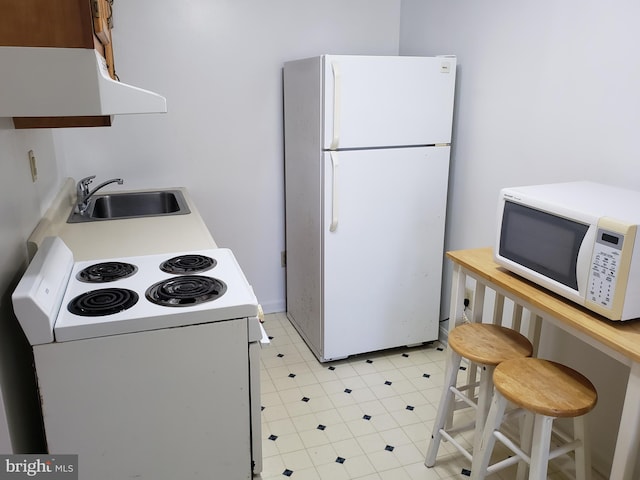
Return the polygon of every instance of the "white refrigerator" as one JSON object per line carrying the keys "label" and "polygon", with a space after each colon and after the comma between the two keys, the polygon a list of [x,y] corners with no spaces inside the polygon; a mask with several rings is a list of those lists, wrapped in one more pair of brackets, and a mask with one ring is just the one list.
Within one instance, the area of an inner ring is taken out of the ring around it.
{"label": "white refrigerator", "polygon": [[328,361],[362,353],[437,340],[442,277],[444,232],[456,66],[456,57],[428,57],[327,55],[284,63],[284,102],[287,316],[320,361]]}

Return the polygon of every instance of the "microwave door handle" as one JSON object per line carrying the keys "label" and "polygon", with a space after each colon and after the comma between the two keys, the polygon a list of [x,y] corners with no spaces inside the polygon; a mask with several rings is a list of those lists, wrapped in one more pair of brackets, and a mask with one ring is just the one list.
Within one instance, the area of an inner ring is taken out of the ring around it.
{"label": "microwave door handle", "polygon": [[331,199],[331,222],[329,228],[330,232],[336,232],[338,225],[338,203],[337,180],[338,167],[339,163],[338,158],[338,153],[334,151],[330,152],[332,172]]}
{"label": "microwave door handle", "polygon": [[337,150],[339,146],[340,124],[340,120],[341,114],[340,110],[341,100],[341,71],[339,63],[334,61],[331,64],[334,83],[333,100],[333,132],[332,141],[330,146],[330,150]]}

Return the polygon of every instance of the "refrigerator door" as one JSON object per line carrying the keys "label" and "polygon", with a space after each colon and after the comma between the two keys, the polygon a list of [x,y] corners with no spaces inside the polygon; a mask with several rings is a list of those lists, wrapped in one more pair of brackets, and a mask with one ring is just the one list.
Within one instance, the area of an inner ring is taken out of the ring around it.
{"label": "refrigerator door", "polygon": [[324,153],[323,240],[323,359],[328,360],[371,351],[435,340],[438,336],[445,214],[450,147],[435,147],[361,150]]}
{"label": "refrigerator door", "polygon": [[323,81],[324,85],[323,110],[324,114],[323,149],[365,148],[450,143],[452,123],[456,66],[456,57],[391,57],[326,55],[322,57]]}

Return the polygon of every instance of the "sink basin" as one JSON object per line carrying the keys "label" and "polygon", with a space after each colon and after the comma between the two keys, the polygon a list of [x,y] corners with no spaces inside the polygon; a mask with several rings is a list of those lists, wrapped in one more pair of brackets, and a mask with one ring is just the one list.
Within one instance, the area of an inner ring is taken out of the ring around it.
{"label": "sink basin", "polygon": [[180,190],[160,190],[158,191],[132,192],[97,195],[90,199],[87,211],[83,215],[73,212],[68,219],[68,223],[73,223],[130,218],[176,215],[191,213]]}
{"label": "sink basin", "polygon": [[98,218],[111,218],[134,217],[153,215],[164,215],[179,212],[180,207],[175,193],[164,191],[151,192],[120,194],[105,195],[97,197],[94,202],[94,207],[90,214],[91,217]]}

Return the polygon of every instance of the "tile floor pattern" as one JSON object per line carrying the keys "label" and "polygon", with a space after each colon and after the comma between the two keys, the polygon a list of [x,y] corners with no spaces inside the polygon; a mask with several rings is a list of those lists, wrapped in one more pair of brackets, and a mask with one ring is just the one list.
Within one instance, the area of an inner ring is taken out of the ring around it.
{"label": "tile floor pattern", "polygon": [[[470,463],[445,441],[441,444],[436,466],[427,469],[424,465],[427,444],[440,397],[444,373],[445,351],[439,343],[361,355],[323,364],[317,360],[283,313],[266,315],[265,327],[272,340],[262,351],[261,369],[262,405],[263,471],[259,478],[266,480],[284,479],[305,480],[416,480],[469,479],[462,471],[470,468]],[[510,480],[515,478],[515,469],[511,468],[487,478],[494,480]],[[570,478],[551,465],[549,479],[556,480]]]}

